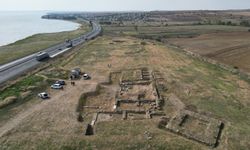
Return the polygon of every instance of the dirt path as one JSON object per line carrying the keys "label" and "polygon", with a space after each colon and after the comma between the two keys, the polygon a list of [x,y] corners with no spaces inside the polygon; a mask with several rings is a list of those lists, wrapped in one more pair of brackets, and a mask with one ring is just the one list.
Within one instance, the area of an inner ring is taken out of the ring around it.
{"label": "dirt path", "polygon": [[15,127],[22,122],[23,118],[24,119],[35,112],[35,111],[39,111],[40,110],[47,105],[49,105],[51,101],[44,101],[43,103],[39,104],[38,104],[35,106],[21,113],[14,118],[7,122],[6,123],[5,125],[0,128],[0,139],[3,136]]}
{"label": "dirt path", "polygon": [[[97,86],[96,82],[90,81],[77,81],[75,86],[74,87],[69,84],[61,91],[57,91],[53,90],[49,91],[50,94],[52,98],[48,100],[46,100],[22,112],[8,122],[0,128],[0,138],[2,137],[20,125],[21,126],[26,124],[30,124],[26,122],[34,123],[42,123],[43,118],[47,117],[47,119],[55,119],[59,120],[57,115],[62,114],[66,112],[71,114],[67,118],[70,118],[76,122],[76,108],[78,101],[78,100],[82,93],[87,92],[93,90]],[[33,120],[30,122],[29,118]],[[37,122],[37,119],[41,121]],[[72,115],[73,115],[74,118],[72,118]],[[62,118],[62,120],[65,119],[65,118]],[[45,113],[46,115],[43,114]],[[47,114],[49,113],[50,115]]]}

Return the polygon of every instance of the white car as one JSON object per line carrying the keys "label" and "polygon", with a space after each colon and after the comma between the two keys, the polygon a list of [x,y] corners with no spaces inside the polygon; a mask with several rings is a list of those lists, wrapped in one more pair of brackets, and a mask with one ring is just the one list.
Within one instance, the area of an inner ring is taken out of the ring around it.
{"label": "white car", "polygon": [[38,96],[39,97],[42,99],[48,99],[49,97],[49,95],[45,92],[41,92],[43,93],[39,93]]}
{"label": "white car", "polygon": [[88,74],[84,74],[83,77],[84,80],[86,80],[90,79],[90,76]]}
{"label": "white car", "polygon": [[55,84],[66,85],[66,82],[63,80],[57,80],[55,83]]}
{"label": "white car", "polygon": [[50,88],[55,89],[63,89],[63,85],[59,84],[54,84],[50,86],[52,87]]}

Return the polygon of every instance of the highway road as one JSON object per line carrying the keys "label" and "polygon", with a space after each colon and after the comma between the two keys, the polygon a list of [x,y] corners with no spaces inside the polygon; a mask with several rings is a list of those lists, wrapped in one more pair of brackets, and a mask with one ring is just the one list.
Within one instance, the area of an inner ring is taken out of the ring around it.
{"label": "highway road", "polygon": [[[41,62],[36,60],[36,55],[39,53],[35,53],[30,55],[19,59],[14,61],[0,66],[0,85],[7,81],[24,73],[31,70],[31,69],[36,68],[39,64],[43,63]],[[64,42],[41,51],[46,52],[50,55],[51,60],[52,59],[55,57],[72,49],[74,47],[84,43],[96,37],[100,34],[101,30],[101,28],[99,24],[92,22],[92,31],[89,32],[81,36],[74,39],[71,39],[72,43],[72,48],[68,48],[68,43]]]}

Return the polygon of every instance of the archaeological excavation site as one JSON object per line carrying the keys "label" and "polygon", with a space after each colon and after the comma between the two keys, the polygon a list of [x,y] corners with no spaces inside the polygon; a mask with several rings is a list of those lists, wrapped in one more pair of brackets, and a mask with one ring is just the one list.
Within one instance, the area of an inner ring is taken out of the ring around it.
{"label": "archaeological excavation site", "polygon": [[[130,120],[138,120],[151,119],[158,120],[158,124],[155,124],[158,128],[182,137],[202,144],[211,147],[217,147],[219,143],[221,133],[224,126],[223,122],[215,118],[204,115],[203,114],[186,109],[187,108],[183,102],[179,98],[173,94],[167,94],[169,86],[167,85],[164,77],[161,72],[144,67],[144,68],[127,69],[111,72],[108,78],[108,82],[100,84],[96,87],[95,91],[83,94],[80,99],[77,110],[79,114],[77,119],[81,122],[85,122],[85,117],[90,116],[92,117],[91,121],[85,126],[83,132],[85,136],[90,136],[98,133],[95,132],[95,127],[99,122],[119,120],[119,121]],[[169,107],[163,107],[166,103],[171,104],[172,109],[164,110]]]}

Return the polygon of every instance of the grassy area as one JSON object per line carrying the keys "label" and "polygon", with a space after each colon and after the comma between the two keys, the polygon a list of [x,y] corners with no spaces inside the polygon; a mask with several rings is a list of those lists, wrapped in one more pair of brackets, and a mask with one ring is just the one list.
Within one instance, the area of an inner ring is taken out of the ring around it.
{"label": "grassy area", "polygon": [[[250,123],[249,118],[250,114],[249,91],[249,85],[248,81],[241,80],[239,76],[235,76],[228,72],[213,65],[194,60],[191,64],[176,70],[175,73],[178,83],[171,84],[172,88],[171,91],[180,97],[186,105],[190,105],[194,106],[201,112],[208,112],[220,119],[224,120],[226,124],[226,128],[223,132],[223,138],[227,138],[228,145],[227,149],[244,149],[249,146],[248,142],[250,130],[249,125]],[[186,90],[190,93],[188,94],[184,92],[179,92],[182,90]],[[240,144],[237,139],[241,140]]]}
{"label": "grassy area", "polygon": [[36,88],[40,88],[38,87],[37,87],[43,80],[43,78],[38,76],[32,75],[33,76],[29,76],[20,81],[19,81],[16,83],[7,88],[2,91],[1,90],[0,96],[0,100],[2,100],[6,98],[6,97],[13,96],[20,97],[20,93],[23,91],[25,91],[31,86],[36,86]]}
{"label": "grassy area", "polygon": [[[243,80],[238,76],[212,65],[190,57],[179,51],[157,42],[148,40],[142,40],[137,38],[126,36],[119,36],[124,34],[119,33],[120,27],[115,28],[106,27],[104,33],[105,35],[91,42],[78,51],[78,53],[59,63],[58,66],[68,70],[79,66],[84,71],[89,72],[92,76],[92,80],[98,81],[108,76],[108,72],[125,69],[143,67],[147,67],[153,70],[157,70],[161,72],[166,80],[166,84],[169,90],[163,95],[167,97],[171,94],[175,94],[179,98],[187,105],[191,105],[195,107],[197,111],[219,119],[223,121],[225,125],[219,145],[216,149],[220,150],[229,149],[249,149],[250,121],[250,104],[249,100],[250,94],[250,85],[248,81]],[[74,132],[65,134],[60,132],[56,129],[50,128],[55,122],[59,125],[65,123],[62,118],[51,119],[48,114],[48,123],[32,117],[19,128],[0,140],[1,148],[12,149],[26,149],[29,147],[36,149],[99,149],[198,149],[210,149],[210,148],[156,127],[159,120],[131,120],[123,121],[119,120],[102,122],[98,123],[95,127],[95,135],[88,137],[83,135],[84,128],[92,119],[91,115],[84,119],[84,123],[71,122],[67,122],[67,126],[64,131],[74,128]],[[198,33],[202,32],[206,26],[194,26],[193,30]],[[66,106],[54,111],[55,114],[65,113]],[[207,26],[207,30],[214,30],[224,26]],[[153,137],[150,139],[146,139],[145,132],[149,133]],[[164,111],[169,112],[170,106],[165,104]],[[41,124],[45,124],[41,130],[35,128]],[[172,27],[176,31],[184,26]],[[220,29],[229,32],[233,27],[225,29]],[[71,115],[76,118],[76,115],[70,112],[66,115]],[[136,32],[132,28],[125,32]],[[113,66],[111,68],[107,67],[109,63]],[[184,30],[190,30],[192,27],[188,27]],[[142,32],[140,26],[138,31]],[[147,44],[140,44],[145,41]],[[144,31],[149,30],[145,27]],[[70,106],[70,99],[68,104]]]}
{"label": "grassy area", "polygon": [[86,66],[91,67],[91,65],[98,62],[103,62],[101,61],[105,60],[110,57],[110,52],[114,50],[115,46],[115,45],[110,44],[105,40],[106,36],[105,38],[100,38],[97,45],[95,44],[92,45],[92,43],[88,44],[87,48],[85,47],[80,50],[81,51],[72,57],[69,62],[66,61],[62,63],[66,68],[70,70],[71,69],[75,67],[81,67]]}
{"label": "grassy area", "polygon": [[[39,76],[31,75],[32,76],[28,76],[12,85],[0,91],[0,102],[4,100],[4,99],[8,97],[13,96],[17,97],[17,99],[15,102],[0,109],[0,125],[4,123],[5,121],[18,114],[19,111],[27,107],[31,107],[29,106],[33,103],[37,103],[35,102],[37,101],[31,101],[35,99],[36,100],[37,95],[36,94],[41,91],[47,88],[47,84],[48,85],[47,81],[44,81],[44,78]],[[29,102],[30,102],[30,104],[26,103]]]}
{"label": "grassy area", "polygon": [[104,33],[110,35],[124,35],[133,36],[141,38],[151,39],[168,38],[175,38],[186,37],[188,38],[197,36],[203,34],[209,33],[228,32],[247,32],[249,28],[245,27],[233,26],[213,25],[183,25],[181,26],[138,26],[137,29],[133,26],[106,26],[104,29]]}
{"label": "grassy area", "polygon": [[46,76],[47,78],[54,79],[63,79],[65,80],[69,78],[69,72],[70,72],[69,70],[65,70],[59,69],[52,67],[54,68],[51,68],[47,70],[42,71],[40,74]]}
{"label": "grassy area", "polygon": [[[107,43],[112,43],[113,39],[108,37],[104,37],[92,44],[85,47],[75,59],[68,64],[68,66],[81,66],[87,69],[91,68],[86,64],[85,60],[80,61],[80,58],[85,58],[91,63],[91,67],[94,70],[104,69],[105,65],[100,66],[100,62],[103,64],[111,63],[115,69],[137,67],[143,64],[148,67],[157,68],[164,74],[168,81],[167,85],[170,90],[165,94],[174,93],[187,105],[193,105],[201,112],[205,112],[223,120],[226,124],[225,130],[224,130],[220,149],[226,148],[231,149],[238,147],[247,148],[247,143],[248,135],[250,131],[248,126],[249,122],[249,103],[248,98],[250,97],[249,92],[249,83],[241,78],[215,66],[189,57],[178,51],[169,49],[169,48],[159,44],[155,46],[155,45],[149,42],[145,47],[145,52],[134,55],[128,55],[132,50],[141,49],[140,40],[135,39],[125,38],[126,46],[121,43],[111,44],[109,49]],[[134,145],[137,149],[144,148],[145,143],[143,143],[140,148],[140,143],[137,140],[141,138],[136,138],[137,142],[130,141],[126,143],[119,142],[128,140],[120,139],[122,134],[123,136],[125,131],[129,133],[133,133],[136,131],[129,131],[129,125],[124,125],[123,133],[118,133],[118,135],[108,135],[106,134],[102,137],[108,137],[116,139],[119,144],[113,145],[119,149],[123,149],[118,145]],[[118,127],[117,122],[110,122],[108,123],[102,123],[102,125],[98,125],[102,135],[104,132],[110,133]],[[90,55],[85,55],[86,50],[101,50],[99,51],[95,51],[96,55],[90,57],[86,57]],[[170,148],[179,147],[178,143],[172,141],[167,144]],[[108,57],[97,57],[104,52]],[[195,149],[192,146],[187,144],[185,147],[192,147],[189,149]],[[106,147],[100,143],[95,146]],[[230,143],[225,144],[226,139],[230,141]],[[186,93],[187,89],[191,93],[190,95]],[[102,127],[109,123],[109,127]],[[242,143],[239,143],[237,139],[241,139]],[[182,139],[177,138],[176,141],[181,141]],[[91,59],[91,57],[95,57],[97,59]],[[158,136],[162,136],[163,133],[158,135]],[[115,64],[115,62],[119,62],[119,64]],[[169,147],[165,145],[162,147]],[[238,135],[243,135],[242,137]]]}
{"label": "grassy area", "polygon": [[[168,87],[170,90],[165,94],[174,93],[187,105],[192,105],[196,107],[198,111],[212,114],[212,115],[225,121],[226,125],[223,135],[220,149],[226,148],[233,149],[237,147],[242,147],[242,150],[248,146],[247,141],[250,131],[248,126],[249,122],[249,106],[250,104],[248,100],[250,96],[249,91],[250,87],[248,82],[243,80],[238,76],[234,75],[229,72],[207,63],[186,56],[178,51],[172,50],[167,47],[160,45],[153,46],[149,41],[145,48],[146,52],[140,53],[137,55],[129,55],[129,52],[141,48],[140,42],[135,39],[126,38],[126,47],[123,43],[108,45],[111,47],[107,48],[107,44],[113,41],[105,36],[105,40],[102,38],[85,48],[80,55],[77,55],[75,59],[71,62],[71,65],[80,63],[82,61],[76,59],[84,58],[85,50],[87,49],[92,50],[96,50],[105,45],[102,51],[95,51],[98,53],[94,56],[98,58],[89,60],[94,60],[91,67],[95,66],[100,67],[100,61],[104,64],[112,63],[114,68],[126,68],[137,67],[141,64],[154,68],[158,68],[162,72],[163,72],[168,81]],[[119,144],[115,145],[119,149],[123,149],[118,145],[133,145],[139,149],[143,149],[144,142],[140,148],[139,136],[134,144],[133,140],[125,144],[119,141],[127,141],[127,139],[118,139],[123,137],[117,135],[123,135],[126,130],[128,133],[141,132],[137,127],[135,132],[129,130],[130,125],[124,125],[123,133],[119,133],[116,135],[112,135],[112,131],[118,128],[117,122],[102,123],[99,127],[100,127],[101,134],[106,133],[110,133],[111,135],[106,134],[102,137],[108,137],[116,139]],[[173,141],[167,144],[171,148],[181,146]],[[110,57],[97,57],[104,52]],[[89,68],[84,62],[81,66],[84,68]],[[196,148],[187,144],[185,147],[191,147],[191,149]],[[242,143],[239,143],[237,139],[241,139]],[[102,127],[107,124],[111,127]],[[226,140],[228,140],[228,144],[224,144]],[[101,147],[104,145],[100,144],[96,145]],[[185,91],[189,90],[190,95]],[[94,67],[94,71],[99,68]],[[158,135],[158,136],[162,136],[163,133]],[[115,62],[119,62],[119,64],[115,64]],[[135,124],[130,126],[135,127]],[[157,54],[155,56],[154,50]],[[89,55],[85,55],[86,58]],[[164,147],[168,147],[165,144]],[[124,66],[124,61],[126,65]]]}
{"label": "grassy area", "polygon": [[[122,121],[106,122],[100,123],[97,125],[96,134],[98,134],[98,138],[97,135],[92,143],[94,145],[99,149],[103,147],[106,148],[110,147],[114,147],[117,149],[129,149],[133,150],[140,149],[154,149],[158,150],[169,149],[202,149],[202,147],[198,145],[192,145],[186,140],[181,139],[176,136],[171,135],[171,134],[157,128],[157,121],[147,120],[142,121],[126,121],[120,122]],[[149,136],[153,138],[147,139],[146,132]],[[106,137],[111,137],[103,141],[102,139]],[[167,138],[170,136],[172,137],[171,139]],[[179,144],[180,141],[183,144]]]}
{"label": "grassy area", "polygon": [[0,47],[0,64],[3,64],[8,62],[25,56],[33,53],[36,52],[40,51],[49,47],[65,41],[65,39],[69,39],[77,37],[85,33],[90,30],[89,26],[87,24],[83,23],[83,25],[78,29],[74,31],[71,31],[56,33],[36,34],[25,39],[21,40],[9,45]]}

